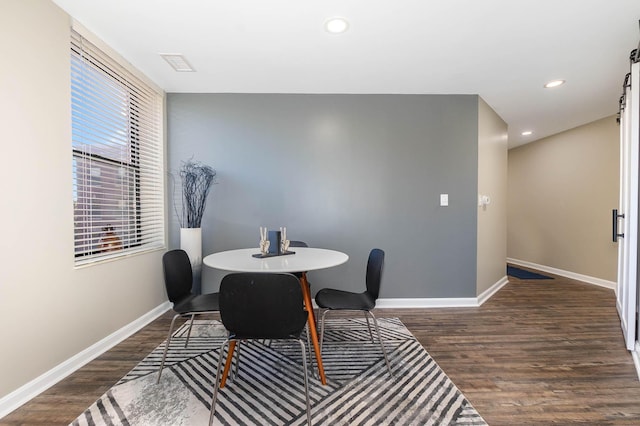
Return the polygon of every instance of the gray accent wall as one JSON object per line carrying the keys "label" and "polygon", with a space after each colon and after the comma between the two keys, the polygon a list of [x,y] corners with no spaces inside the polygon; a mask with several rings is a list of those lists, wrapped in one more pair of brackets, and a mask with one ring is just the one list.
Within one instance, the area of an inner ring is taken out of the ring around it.
{"label": "gray accent wall", "polygon": [[[192,158],[214,167],[218,173],[218,183],[213,187],[203,221],[203,255],[229,249],[258,246],[259,226],[277,227],[286,225],[290,239],[303,240],[312,246],[341,250],[351,256],[346,264],[327,270],[310,272],[313,293],[324,286],[363,291],[366,261],[369,251],[376,246],[386,251],[386,259],[381,294],[382,298],[459,298],[476,297],[478,149],[478,95],[466,95],[180,94],[167,94],[168,150],[168,171],[176,175],[182,161]],[[205,292],[217,290],[222,273],[203,267],[203,288]],[[179,225],[174,211],[169,220],[170,248],[179,247]],[[440,194],[449,194],[449,207],[440,207]]]}

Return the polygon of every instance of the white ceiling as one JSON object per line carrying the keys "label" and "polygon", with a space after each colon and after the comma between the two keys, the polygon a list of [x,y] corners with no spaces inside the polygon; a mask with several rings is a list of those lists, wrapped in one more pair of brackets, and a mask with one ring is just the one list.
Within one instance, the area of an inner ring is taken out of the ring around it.
{"label": "white ceiling", "polygon": [[[639,42],[640,0],[241,0],[53,0],[61,7],[168,92],[253,93],[340,93],[479,94],[509,125],[509,146],[513,147],[617,113],[623,79],[629,68],[629,53]],[[192,73],[176,73],[158,53],[182,53],[197,71]],[[323,21],[332,16],[344,16],[350,21],[350,29],[340,36],[323,31]],[[556,89],[543,89],[543,84],[552,79],[565,79],[568,83]],[[529,128],[535,134],[525,138],[519,134]]]}

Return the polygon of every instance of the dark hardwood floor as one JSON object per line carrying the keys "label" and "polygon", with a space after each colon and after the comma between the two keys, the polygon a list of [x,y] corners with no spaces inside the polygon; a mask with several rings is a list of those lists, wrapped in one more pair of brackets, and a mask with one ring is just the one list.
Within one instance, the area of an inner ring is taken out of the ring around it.
{"label": "dark hardwood floor", "polygon": [[[378,316],[397,316],[402,320],[490,425],[555,424],[640,425],[640,384],[629,352],[625,350],[616,310],[614,291],[560,277],[554,276],[555,280],[520,280],[511,278],[509,283],[480,308],[376,310]],[[171,317],[168,313],[1,420],[0,425],[66,425],[72,421],[165,338]]]}

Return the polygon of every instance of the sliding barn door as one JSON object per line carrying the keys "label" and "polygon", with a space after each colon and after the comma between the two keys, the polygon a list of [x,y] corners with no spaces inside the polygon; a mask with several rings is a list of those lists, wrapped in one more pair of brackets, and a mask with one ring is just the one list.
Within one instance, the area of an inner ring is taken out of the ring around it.
{"label": "sliding barn door", "polygon": [[638,334],[638,326],[636,322],[638,307],[638,203],[640,147],[640,65],[635,50],[632,56],[631,73],[625,78],[624,93],[621,99],[620,124],[620,200],[618,210],[613,212],[613,238],[618,241],[618,252],[617,306],[627,349],[634,350]]}

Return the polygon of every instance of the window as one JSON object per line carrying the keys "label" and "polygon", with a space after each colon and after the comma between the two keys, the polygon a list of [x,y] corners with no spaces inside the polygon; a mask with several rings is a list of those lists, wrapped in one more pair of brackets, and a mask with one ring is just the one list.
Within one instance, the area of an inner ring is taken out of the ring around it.
{"label": "window", "polygon": [[74,235],[76,266],[104,259],[164,246],[164,200],[163,189],[162,94],[142,81],[76,32],[72,30],[71,49],[72,134],[73,168]]}

